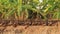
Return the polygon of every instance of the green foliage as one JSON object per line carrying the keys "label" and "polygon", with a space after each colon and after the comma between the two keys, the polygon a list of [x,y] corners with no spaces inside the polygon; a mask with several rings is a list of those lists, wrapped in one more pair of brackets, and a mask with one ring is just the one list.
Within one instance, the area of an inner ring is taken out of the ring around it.
{"label": "green foliage", "polygon": [[21,7],[22,5],[22,0],[0,0],[0,8],[1,6],[0,12],[2,12],[4,14],[5,11],[5,15],[3,15],[2,19],[3,17],[6,18],[12,15],[12,13],[13,15],[15,11],[18,15],[19,17],[20,15],[20,13],[22,9]]}
{"label": "green foliage", "polygon": [[[15,12],[19,18],[20,14],[21,16],[21,12],[22,14],[24,10],[26,12],[26,16],[28,19],[29,14],[28,16],[29,12],[28,14],[28,9],[34,11],[32,12],[37,12],[37,14],[40,14],[46,19],[47,19],[46,15],[49,15],[47,14],[52,13],[53,17],[52,15],[51,18],[58,19],[60,18],[60,9],[59,11],[60,7],[60,0],[0,0],[0,13],[2,13],[3,17],[2,18],[4,17],[5,18],[6,18],[14,14]],[[3,15],[3,14],[4,14],[5,15]],[[38,16],[39,15],[37,15],[37,16]]]}

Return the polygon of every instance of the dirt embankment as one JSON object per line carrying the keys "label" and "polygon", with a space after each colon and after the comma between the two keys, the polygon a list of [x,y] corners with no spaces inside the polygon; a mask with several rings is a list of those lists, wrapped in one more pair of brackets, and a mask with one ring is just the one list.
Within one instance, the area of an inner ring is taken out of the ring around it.
{"label": "dirt embankment", "polygon": [[[53,26],[26,26],[28,25],[23,26],[19,26],[15,27],[11,26],[7,26],[6,28],[4,27],[0,27],[0,34],[2,32],[4,34],[60,34],[60,24],[59,22],[57,27],[57,25]],[[5,28],[5,29],[4,30],[4,28]]]}
{"label": "dirt embankment", "polygon": [[[16,34],[14,33],[19,34],[60,34],[60,28],[59,30],[60,26],[56,27],[58,26],[18,26],[14,28],[13,26],[7,26],[5,30],[0,32],[1,33],[2,32],[8,34]],[[0,29],[3,29],[3,27],[0,27]]]}
{"label": "dirt embankment", "polygon": [[[46,25],[44,26],[44,25],[19,25],[17,24],[18,21],[16,22],[17,21],[9,22],[9,21],[7,23],[2,21],[3,23],[0,23],[0,33],[3,33],[3,34],[60,34],[60,22],[57,22],[56,21],[54,22],[54,21],[52,21],[53,23],[52,23],[53,24],[52,26],[46,26]],[[3,26],[1,24],[3,24]],[[16,26],[16,24],[18,25]],[[16,27],[14,27],[15,25]],[[7,24],[8,23],[8,25]],[[14,22],[14,23],[13,22]],[[35,23],[35,22],[34,23]],[[41,22],[40,22],[41,23]],[[49,22],[50,23],[50,22]],[[56,23],[55,22],[56,22]],[[12,24],[11,23],[12,23]],[[45,23],[44,23],[45,24]],[[10,25],[9,24],[10,24]]]}

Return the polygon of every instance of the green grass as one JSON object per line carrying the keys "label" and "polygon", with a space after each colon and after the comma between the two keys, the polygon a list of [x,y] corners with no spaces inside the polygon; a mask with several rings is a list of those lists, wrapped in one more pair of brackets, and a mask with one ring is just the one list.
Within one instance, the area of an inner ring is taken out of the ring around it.
{"label": "green grass", "polygon": [[[21,13],[23,13],[23,10],[26,13],[26,18],[28,18],[30,16],[28,15],[29,13],[28,13],[28,9],[33,11],[33,12],[37,12],[37,14],[41,14],[44,17],[44,19],[47,19],[46,15],[51,14],[52,13],[53,16],[51,16],[52,19],[59,19],[60,18],[60,10],[59,9],[60,9],[60,1],[59,0],[43,0],[43,2],[39,2],[39,0],[28,0],[27,2],[26,0],[0,0],[0,14],[3,14],[1,15],[1,18],[6,19],[10,17],[14,17],[12,15],[15,15],[16,14],[16,16],[15,17],[19,18],[21,16]],[[36,8],[38,5],[39,9]],[[38,17],[39,15],[37,15]],[[42,6],[43,6],[43,7]],[[42,7],[42,8],[41,7]]]}

